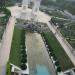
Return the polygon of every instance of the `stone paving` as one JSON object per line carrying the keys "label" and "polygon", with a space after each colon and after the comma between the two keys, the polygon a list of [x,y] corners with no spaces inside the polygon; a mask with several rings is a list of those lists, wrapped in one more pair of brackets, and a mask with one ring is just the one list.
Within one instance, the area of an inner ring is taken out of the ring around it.
{"label": "stone paving", "polygon": [[1,45],[0,52],[0,75],[5,75],[6,73],[6,65],[8,61],[10,52],[11,45],[13,33],[14,27],[16,20],[15,22],[15,18],[11,17],[8,23],[5,33],[4,33]]}

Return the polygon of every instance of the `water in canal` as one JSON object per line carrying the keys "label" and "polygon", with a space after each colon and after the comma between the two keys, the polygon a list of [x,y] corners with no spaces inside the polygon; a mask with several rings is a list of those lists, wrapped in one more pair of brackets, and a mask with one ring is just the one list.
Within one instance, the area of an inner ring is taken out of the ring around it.
{"label": "water in canal", "polygon": [[49,73],[49,72],[47,68],[44,66],[38,65],[36,66],[37,70],[37,74],[35,75],[52,75],[50,74]]}

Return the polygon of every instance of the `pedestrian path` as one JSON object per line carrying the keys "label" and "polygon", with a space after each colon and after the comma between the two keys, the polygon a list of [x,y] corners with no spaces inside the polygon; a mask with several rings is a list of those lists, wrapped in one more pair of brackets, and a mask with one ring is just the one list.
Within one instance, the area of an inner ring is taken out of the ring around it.
{"label": "pedestrian path", "polygon": [[9,20],[8,25],[7,23],[6,31],[4,33],[1,46],[0,51],[0,75],[5,75],[6,71],[5,72],[6,65],[8,61],[10,52],[11,45],[13,33],[15,22],[16,22],[14,17],[11,17]]}

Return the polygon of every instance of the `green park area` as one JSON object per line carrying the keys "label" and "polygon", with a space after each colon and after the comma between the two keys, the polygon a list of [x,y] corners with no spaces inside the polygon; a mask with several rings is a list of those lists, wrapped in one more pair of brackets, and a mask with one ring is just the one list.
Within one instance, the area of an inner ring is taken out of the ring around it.
{"label": "green park area", "polygon": [[[25,43],[25,30],[22,28],[20,28],[16,26],[15,25],[14,29],[12,41],[10,54],[8,64],[7,62],[6,73],[7,71],[6,75],[13,75],[13,73],[11,73],[11,67],[10,63],[11,63],[20,68],[23,70],[26,70],[27,68],[27,64],[26,66],[27,60],[27,56],[26,52],[25,48],[26,50]],[[15,75],[17,75],[16,73]]]}
{"label": "green park area", "polygon": [[10,55],[9,62],[21,68],[22,69],[26,69],[28,67],[26,66],[27,60],[27,56],[26,52],[25,48],[26,50],[25,43],[25,30],[21,28],[18,28],[17,25],[14,29],[14,32],[12,42]]}
{"label": "green park area", "polygon": [[[11,67],[10,63],[14,64],[15,65],[19,67],[21,66],[21,50],[20,50],[20,43],[21,43],[21,33],[22,33],[22,29],[20,29],[16,27],[14,28],[14,32],[13,33],[12,45],[11,45],[10,57],[9,57],[9,61],[8,60],[7,67],[6,67],[6,70],[7,72],[6,72],[6,75],[14,75],[13,73],[11,73],[11,68],[13,68]],[[15,74],[15,75],[17,75]]]}
{"label": "green park area", "polygon": [[20,60],[21,62],[21,54],[20,56],[21,50],[20,49],[21,37],[22,30],[17,28],[16,26],[14,29],[14,32],[12,42],[10,55],[9,61],[15,65],[20,66],[20,62],[21,64]]}
{"label": "green park area", "polygon": [[45,32],[44,31],[43,36],[45,39],[48,45],[50,50],[51,50],[52,53],[53,51],[53,55],[55,55],[57,59],[58,60],[62,71],[66,71],[65,70],[73,68],[74,66],[67,54],[66,54],[64,50],[59,43],[52,33],[53,32]]}

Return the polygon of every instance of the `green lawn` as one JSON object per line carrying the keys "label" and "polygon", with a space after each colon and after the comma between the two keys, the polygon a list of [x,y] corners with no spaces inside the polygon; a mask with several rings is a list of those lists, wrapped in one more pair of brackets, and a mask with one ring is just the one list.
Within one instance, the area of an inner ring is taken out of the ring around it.
{"label": "green lawn", "polygon": [[73,63],[71,61],[61,46],[57,40],[52,33],[53,32],[45,32],[43,33],[45,40],[46,38],[46,41],[48,44],[52,49],[58,60],[60,64],[62,71],[65,71],[66,70],[74,67]]}
{"label": "green lawn", "polygon": [[21,63],[21,52],[20,48],[21,38],[22,29],[20,29],[16,27],[15,26],[13,37],[11,49],[9,61],[10,62],[13,64],[14,64],[20,67]]}

